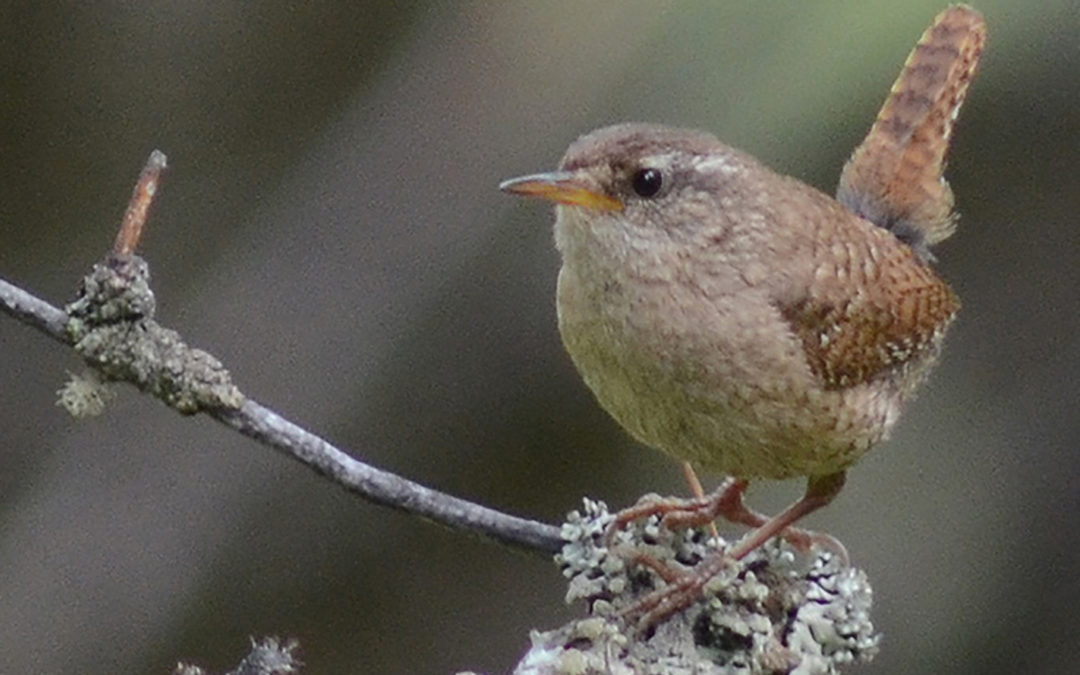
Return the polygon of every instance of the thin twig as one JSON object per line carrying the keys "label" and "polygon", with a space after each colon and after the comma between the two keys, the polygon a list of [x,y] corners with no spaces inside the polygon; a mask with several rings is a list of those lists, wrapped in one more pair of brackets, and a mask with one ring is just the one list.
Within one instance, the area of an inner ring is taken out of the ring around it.
{"label": "thin twig", "polygon": [[294,424],[261,405],[249,399],[239,409],[216,409],[207,411],[215,419],[239,432],[285,453],[369,501],[424,517],[455,529],[472,532],[507,545],[544,554],[555,554],[563,544],[557,527],[516,517],[445,494],[360,462],[319,437]]}
{"label": "thin twig", "polygon": [[167,165],[166,155],[155,148],[151,154],[138,179],[118,233],[114,243],[113,252],[119,255],[129,255],[134,253],[140,241],[149,210],[157,191],[162,173]]}
{"label": "thin twig", "polygon": [[0,279],[0,306],[5,312],[19,320],[39,330],[43,333],[67,345],[71,346],[72,342],[66,331],[67,314],[62,310],[12,284]]}
{"label": "thin twig", "polygon": [[[547,555],[557,552],[562,544],[559,529],[555,526],[513,516],[434,490],[359,461],[315,434],[309,432],[249,398],[239,409],[212,408],[205,411],[220,422],[261,443],[281,451],[350,491],[374,503],[421,516],[454,529],[475,533],[483,537],[526,551]],[[0,310],[68,345],[72,344],[65,328],[67,316],[63,311],[0,278]]]}

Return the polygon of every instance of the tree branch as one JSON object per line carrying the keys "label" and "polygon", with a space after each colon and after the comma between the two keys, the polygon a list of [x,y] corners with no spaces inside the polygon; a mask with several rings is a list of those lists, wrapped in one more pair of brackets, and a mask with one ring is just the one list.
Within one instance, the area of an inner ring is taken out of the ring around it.
{"label": "tree branch", "polygon": [[220,409],[208,411],[210,415],[222,423],[264,444],[282,451],[352,492],[374,503],[421,516],[454,529],[468,531],[509,546],[551,556],[560,549],[563,543],[557,527],[513,516],[445,494],[358,461],[319,437],[294,424],[254,401],[248,400],[237,410]]}
{"label": "tree branch", "polygon": [[[426,487],[359,461],[325,440],[282,417],[257,402],[245,398],[238,408],[208,407],[200,409],[225,425],[268,446],[281,451],[348,490],[374,503],[421,516],[454,529],[470,532],[506,545],[545,556],[555,554],[562,545],[558,527],[509,515]],[[0,278],[0,310],[70,347],[76,344],[67,329],[68,313]],[[103,374],[109,379],[118,379],[113,369]],[[133,376],[124,378],[143,387]],[[176,402],[165,400],[174,408]]]}
{"label": "tree branch", "polygon": [[62,310],[0,278],[0,310],[75,349],[104,380],[130,382],[184,414],[203,412],[231,428],[298,461],[368,501],[422,517],[518,549],[547,556],[556,553],[563,544],[558,527],[512,516],[429,488],[358,461],[340,449],[241,394],[220,362],[204,351],[188,347],[177,332],[160,326],[153,318],[155,303],[149,284],[149,266],[131,252],[136,248],[166,157],[156,150],[141,174],[112,252],[82,280],[79,298]]}
{"label": "tree branch", "polygon": [[0,279],[0,308],[6,313],[60,342],[70,346],[72,342],[68,336],[65,328],[68,318],[66,313],[62,310],[12,284]]}

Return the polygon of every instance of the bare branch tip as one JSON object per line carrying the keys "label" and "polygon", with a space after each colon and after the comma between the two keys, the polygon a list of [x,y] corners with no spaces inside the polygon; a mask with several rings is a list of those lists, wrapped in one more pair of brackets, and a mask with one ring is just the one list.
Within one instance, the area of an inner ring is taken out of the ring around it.
{"label": "bare branch tip", "polygon": [[119,255],[130,255],[134,253],[141,239],[143,228],[146,222],[149,210],[157,191],[162,173],[167,167],[167,156],[162,152],[155,149],[151,153],[138,179],[114,244],[113,253]]}
{"label": "bare branch tip", "polygon": [[167,168],[167,156],[162,151],[155,149],[151,153],[147,163],[147,167],[154,167],[160,170]]}

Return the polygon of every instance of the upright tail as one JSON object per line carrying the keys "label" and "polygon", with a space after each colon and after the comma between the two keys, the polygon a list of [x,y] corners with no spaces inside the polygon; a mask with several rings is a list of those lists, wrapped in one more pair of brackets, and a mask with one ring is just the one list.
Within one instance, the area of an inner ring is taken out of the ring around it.
{"label": "upright tail", "polygon": [[951,188],[943,176],[953,126],[977,69],[987,33],[982,14],[967,5],[954,5],[939,14],[912,51],[868,134],[844,167],[837,192],[837,200],[867,220],[892,231],[926,258],[931,258],[927,247],[950,237],[956,226]]}

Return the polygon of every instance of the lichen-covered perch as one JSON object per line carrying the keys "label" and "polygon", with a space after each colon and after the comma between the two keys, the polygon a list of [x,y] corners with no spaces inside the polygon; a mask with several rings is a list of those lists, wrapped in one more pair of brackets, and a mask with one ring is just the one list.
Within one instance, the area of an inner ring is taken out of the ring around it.
{"label": "lichen-covered perch", "polygon": [[654,626],[642,627],[632,612],[636,602],[665,583],[650,567],[629,562],[644,554],[670,567],[691,569],[717,550],[731,545],[723,540],[709,540],[706,530],[669,531],[655,517],[639,522],[607,539],[606,532],[614,517],[603,503],[586,500],[582,512],[572,512],[561,530],[568,542],[556,559],[570,582],[566,601],[586,604],[587,616],[550,631],[532,633],[532,645],[515,669],[515,675],[683,674],[790,673],[802,675],[835,673],[842,664],[868,662],[876,652],[879,640],[869,616],[873,593],[863,570],[842,566],[831,551],[821,550],[807,556],[797,552],[781,540],[775,540],[726,568],[708,584],[702,599]]}

